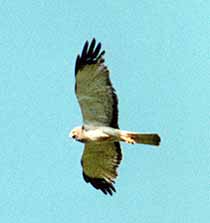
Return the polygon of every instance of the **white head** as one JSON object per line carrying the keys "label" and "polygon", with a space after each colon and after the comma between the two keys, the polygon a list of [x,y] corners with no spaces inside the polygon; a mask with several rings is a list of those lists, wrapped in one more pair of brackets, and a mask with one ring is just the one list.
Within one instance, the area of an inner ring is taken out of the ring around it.
{"label": "white head", "polygon": [[73,139],[81,141],[83,137],[83,129],[80,125],[80,127],[76,127],[71,130],[69,134],[69,137],[73,138]]}

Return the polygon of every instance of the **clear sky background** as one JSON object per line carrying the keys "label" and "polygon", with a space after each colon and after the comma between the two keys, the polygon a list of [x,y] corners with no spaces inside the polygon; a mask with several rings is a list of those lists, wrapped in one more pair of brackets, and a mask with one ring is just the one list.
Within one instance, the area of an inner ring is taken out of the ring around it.
{"label": "clear sky background", "polygon": [[[109,222],[148,223],[187,223],[208,222],[210,218],[210,132],[210,59],[209,55],[210,31],[210,4],[203,0],[173,1],[147,1],[127,0],[121,1],[105,0],[84,1],[80,0],[53,1],[35,0],[12,1],[2,0],[0,4],[0,208],[0,223],[65,223],[76,222],[80,223],[93,222],[105,223]],[[120,124],[121,128],[137,131],[160,133],[162,140],[161,146],[157,148],[144,145],[122,145],[124,158],[119,170],[119,176],[116,183],[117,193],[112,197],[103,195],[82,180],[80,161],[83,145],[68,138],[68,133],[73,127],[81,124],[81,116],[74,92],[74,67],[76,55],[81,52],[85,40],[91,40],[92,36],[101,41],[106,52],[105,59],[111,73],[111,78],[119,96]]]}

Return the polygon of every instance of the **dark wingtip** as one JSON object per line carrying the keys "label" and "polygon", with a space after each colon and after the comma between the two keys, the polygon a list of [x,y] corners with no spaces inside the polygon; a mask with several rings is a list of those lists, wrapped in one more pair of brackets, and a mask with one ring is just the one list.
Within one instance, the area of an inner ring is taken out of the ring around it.
{"label": "dark wingtip", "polygon": [[93,38],[90,45],[87,56],[89,57],[93,54],[96,42],[95,38]]}
{"label": "dark wingtip", "polygon": [[89,46],[89,44],[87,40],[84,45],[81,57],[81,59],[86,58],[87,54],[88,44]]}
{"label": "dark wingtip", "polygon": [[97,57],[101,49],[101,44],[100,41],[96,47],[95,51],[92,56],[95,58]]}
{"label": "dark wingtip", "polygon": [[[105,51],[102,51],[100,54],[101,46],[102,46],[100,42],[96,45],[96,39],[94,37],[89,45],[89,42],[87,41],[85,42],[81,55],[82,56],[77,57],[75,67],[75,75],[76,75],[79,69],[80,69],[87,64],[92,64],[97,63],[97,62],[105,53]],[[95,47],[96,46],[96,49]]]}
{"label": "dark wingtip", "polygon": [[75,66],[75,75],[76,73],[79,68],[77,67],[79,67],[80,55],[77,55]]}
{"label": "dark wingtip", "polygon": [[115,191],[116,193],[116,190],[112,183],[110,183],[105,180],[101,178],[92,178],[88,176],[83,172],[83,177],[86,183],[90,183],[92,186],[98,190],[101,190],[105,195],[109,195],[108,194],[112,196]]}

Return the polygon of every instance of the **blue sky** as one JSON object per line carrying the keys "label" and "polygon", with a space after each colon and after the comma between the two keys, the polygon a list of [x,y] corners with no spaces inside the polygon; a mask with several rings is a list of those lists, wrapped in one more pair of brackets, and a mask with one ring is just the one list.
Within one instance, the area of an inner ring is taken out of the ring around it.
{"label": "blue sky", "polygon": [[[34,223],[39,222],[52,223],[83,222],[174,223],[184,222],[189,223],[206,222],[210,219],[209,154],[210,81],[209,50],[210,37],[209,26],[210,4],[205,1],[171,1],[139,1],[135,0],[113,1],[66,1],[5,1],[0,1],[0,136],[0,222],[9,223]],[[158,149],[143,145],[122,145],[124,158],[119,170],[119,176],[116,183],[117,193],[112,197],[105,196],[82,180],[80,161],[83,145],[68,139],[68,132],[75,126],[80,125],[81,121],[80,111],[74,93],[74,65],[76,56],[81,50],[85,40],[93,37],[101,41],[106,52],[105,59],[111,73],[112,81],[118,93],[120,114],[119,120],[121,128],[144,132],[156,132],[161,135],[162,143]]]}

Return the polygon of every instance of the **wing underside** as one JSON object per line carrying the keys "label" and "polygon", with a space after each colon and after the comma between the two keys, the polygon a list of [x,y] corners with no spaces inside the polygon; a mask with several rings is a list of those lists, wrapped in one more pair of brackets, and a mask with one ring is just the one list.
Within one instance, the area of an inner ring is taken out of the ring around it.
{"label": "wing underside", "polygon": [[85,144],[85,148],[83,154],[81,162],[83,169],[83,177],[86,182],[91,184],[91,185],[97,189],[100,189],[104,194],[108,194],[112,195],[116,191],[113,184],[115,183],[115,179],[117,176],[117,169],[119,165],[122,158],[122,152],[121,154],[120,144],[117,142],[106,142],[102,143],[89,143]]}
{"label": "wing underside", "polygon": [[105,51],[100,52],[101,50],[101,43],[96,44],[95,38],[89,45],[86,41],[81,55],[78,55],[76,62],[75,71],[76,79],[75,90],[77,97],[81,110],[83,118],[83,122],[86,124],[93,124],[97,126],[110,126],[118,129],[118,100],[114,89],[110,81],[108,68],[105,66],[104,61],[103,55],[105,54]]}

